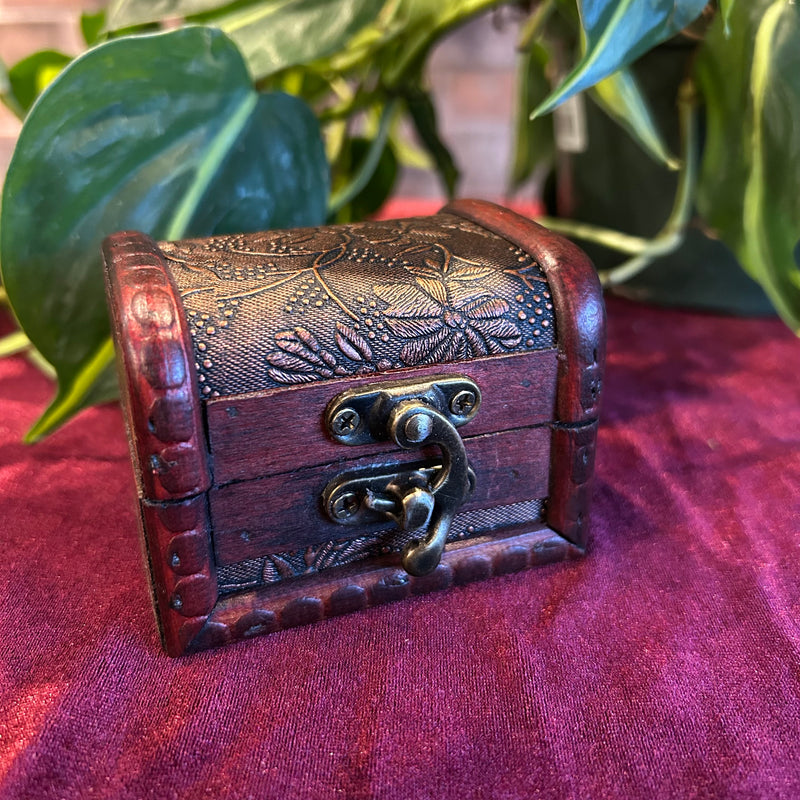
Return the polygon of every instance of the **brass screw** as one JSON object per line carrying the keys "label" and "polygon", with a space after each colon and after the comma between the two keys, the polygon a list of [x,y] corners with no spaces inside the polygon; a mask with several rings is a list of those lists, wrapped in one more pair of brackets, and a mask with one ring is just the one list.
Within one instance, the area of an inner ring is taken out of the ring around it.
{"label": "brass screw", "polygon": [[347,407],[341,409],[336,413],[331,421],[330,426],[332,431],[335,435],[345,437],[354,433],[359,426],[361,421],[358,412],[351,408]]}
{"label": "brass screw", "polygon": [[450,403],[450,410],[455,416],[464,417],[468,416],[470,412],[474,409],[477,399],[475,393],[470,390],[461,390],[452,399]]}
{"label": "brass screw", "polygon": [[347,519],[353,516],[358,510],[360,503],[358,496],[352,492],[344,492],[335,499],[331,505],[331,510],[333,515],[336,519],[343,520]]}

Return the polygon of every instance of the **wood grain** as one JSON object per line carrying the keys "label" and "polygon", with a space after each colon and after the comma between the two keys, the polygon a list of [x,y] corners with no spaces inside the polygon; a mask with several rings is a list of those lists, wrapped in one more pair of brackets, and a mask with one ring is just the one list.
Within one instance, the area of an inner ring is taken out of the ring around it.
{"label": "wood grain", "polygon": [[[326,541],[360,537],[370,532],[393,527],[394,523],[372,526],[344,526],[330,521],[321,508],[321,497],[326,484],[343,472],[376,465],[374,455],[325,466],[301,469],[286,474],[214,488],[208,493],[217,564],[229,564],[271,553],[279,553]],[[545,497],[548,492],[551,432],[545,426],[465,438],[465,450],[478,478],[473,495],[461,510],[478,509]],[[421,451],[397,450],[381,458],[381,462],[393,465],[420,460]],[[438,448],[430,448],[422,456],[434,458],[438,455]],[[339,444],[339,449],[356,453],[363,448],[346,448]]]}
{"label": "wood grain", "polygon": [[548,524],[579,547],[586,547],[589,525],[589,511],[591,500],[598,423],[596,421],[582,426],[572,428],[556,427],[553,431],[550,495],[547,508],[547,518]]}
{"label": "wood grain", "polygon": [[[352,458],[353,454],[329,437],[323,426],[324,412],[329,402],[346,389],[390,379],[419,378],[439,374],[463,374],[473,379],[481,389],[483,397],[480,411],[469,425],[469,435],[509,430],[541,424],[553,418],[557,365],[555,348],[514,355],[483,358],[467,362],[393,371],[384,376],[376,375],[331,381],[294,388],[273,390],[209,401],[206,408],[209,441],[213,456],[215,484],[219,486],[234,480],[246,480],[308,466],[322,465]],[[371,446],[364,454],[385,454],[393,449],[393,445],[380,443]]]}

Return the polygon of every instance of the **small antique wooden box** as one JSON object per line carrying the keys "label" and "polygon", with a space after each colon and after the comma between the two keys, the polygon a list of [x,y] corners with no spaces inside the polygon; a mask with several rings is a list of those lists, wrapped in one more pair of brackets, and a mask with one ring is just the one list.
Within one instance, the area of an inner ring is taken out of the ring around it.
{"label": "small antique wooden box", "polygon": [[583,252],[564,239],[505,209],[481,201],[458,201],[431,217],[157,243],[137,232],[116,233],[104,243],[107,288],[155,603],[166,650],[175,655],[581,554],[585,545],[604,354],[604,308],[596,273]]}

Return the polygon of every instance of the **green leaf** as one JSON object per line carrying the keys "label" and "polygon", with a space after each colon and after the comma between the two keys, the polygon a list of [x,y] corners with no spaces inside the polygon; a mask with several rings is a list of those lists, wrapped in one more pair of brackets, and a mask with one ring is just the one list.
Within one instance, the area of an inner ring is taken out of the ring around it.
{"label": "green leaf", "polygon": [[[389,142],[381,151],[376,164],[364,186],[349,202],[340,209],[336,216],[336,221],[342,223],[361,220],[378,211],[389,197],[398,177],[398,160]],[[346,155],[353,166],[357,168],[369,157],[373,143],[365,138],[357,137],[348,141]]]}
{"label": "green leaf", "polygon": [[115,30],[160,21],[165,19],[182,18],[215,9],[226,7],[230,4],[222,0],[113,0],[108,5],[106,26],[108,30]]}
{"label": "green leaf", "polygon": [[244,62],[234,44],[217,29],[192,27],[161,34],[116,39],[96,47],[68,66],[33,107],[20,135],[5,181],[0,228],[0,261],[9,300],[25,333],[58,373],[59,393],[53,406],[35,432],[41,435],[91,400],[95,381],[107,375],[110,355],[99,251],[101,240],[116,229],[137,229],[159,238],[318,224],[325,220],[329,176],[317,120],[301,100],[282,94],[255,93]]}
{"label": "green leaf", "polygon": [[202,16],[199,20],[220,28],[239,46],[256,81],[288,67],[317,60],[340,50],[352,36],[371,21],[381,8],[383,0],[258,0],[251,2],[225,4],[215,0],[119,0],[110,11],[108,25],[111,29],[160,20],[164,18]]}
{"label": "green leaf", "polygon": [[753,67],[750,84],[753,101],[753,162],[744,197],[744,224],[745,250],[740,256],[745,267],[761,284],[783,318],[796,334],[800,335],[800,273],[796,259],[800,233],[800,146],[796,134],[800,121],[800,8],[780,0],[772,5],[765,14],[756,37]]}
{"label": "green leaf", "polygon": [[380,84],[388,89],[403,88],[411,81],[419,79],[426,58],[434,44],[453,28],[465,23],[474,16],[498,4],[502,0],[449,0],[445,3],[437,3],[430,0],[387,0],[372,23],[364,28],[348,42],[346,48],[331,57],[329,67],[335,73],[343,74],[355,68],[367,69],[380,75]]}
{"label": "green leaf", "polygon": [[729,247],[733,250],[748,273],[760,283],[787,324],[800,334],[800,275],[795,255],[800,233],[800,144],[796,135],[800,119],[800,8],[781,0],[753,0],[749,4],[734,3],[730,16],[730,37],[725,34],[723,20],[718,20],[709,34],[697,64],[698,79],[706,99],[706,140],[698,198],[699,209]]}
{"label": "green leaf", "polygon": [[706,4],[705,0],[586,0],[578,0],[584,39],[583,56],[557,89],[533,111],[532,118],[547,113],[572,95],[589,88],[618,70],[630,64],[644,53],[676,34],[700,15]]}
{"label": "green leaf", "polygon": [[256,80],[263,78],[287,67],[320,59],[341,49],[352,36],[369,22],[380,10],[384,0],[330,0],[322,4],[317,0],[283,0],[283,2],[262,2],[220,17],[214,23],[229,35],[239,46]]}
{"label": "green leaf", "polygon": [[85,12],[80,15],[80,24],[81,32],[85,43],[89,48],[100,41],[105,26],[106,16],[106,11],[102,9],[94,13]]}
{"label": "green leaf", "polygon": [[664,164],[670,169],[676,170],[679,166],[679,162],[670,152],[653,118],[648,101],[640,89],[637,80],[630,70],[623,68],[597,84],[591,89],[591,95],[604,111],[626,129],[629,133],[653,159]]}
{"label": "green leaf", "polygon": [[114,346],[110,337],[105,337],[97,349],[67,385],[56,370],[59,387],[56,397],[44,413],[34,424],[24,437],[26,442],[31,443],[37,441],[63,424],[78,411],[89,406],[115,399],[118,395],[117,373],[113,368],[114,360]]}
{"label": "green leaf", "polygon": [[733,6],[736,0],[719,0],[719,8],[723,21],[726,36],[730,35],[730,19]]}
{"label": "green leaf", "polygon": [[56,50],[44,50],[36,52],[20,61],[8,71],[8,78],[9,88],[3,99],[7,106],[21,118],[23,118],[41,92],[52,82],[66,65],[73,59],[69,56]]}
{"label": "green leaf", "polygon": [[437,125],[435,108],[429,94],[420,88],[406,95],[407,107],[416,132],[425,148],[431,156],[448,197],[453,197],[459,176],[459,171],[449,150],[439,136]]}
{"label": "green leaf", "polygon": [[392,161],[394,172],[390,174],[392,185],[396,176],[396,158],[390,153],[391,161],[387,163],[385,157],[388,137],[397,103],[395,99],[387,104],[382,111],[377,132],[363,152],[363,158],[359,158],[362,140],[356,139],[352,140],[347,156],[351,166],[358,164],[347,184],[333,192],[329,204],[329,216],[335,217],[344,206],[350,204],[367,190],[372,182],[374,192],[376,185],[376,172],[383,162],[383,178],[387,179]]}
{"label": "green leaf", "polygon": [[734,21],[729,38],[720,19],[715,20],[699,53],[695,70],[697,83],[705,102],[705,141],[698,190],[698,208],[709,223],[724,235],[727,244],[735,251],[740,250],[744,190],[748,177],[751,159],[750,140],[752,133],[750,78],[755,35],[762,16],[774,0],[752,0],[751,4],[734,6]]}
{"label": "green leaf", "polygon": [[428,170],[434,169],[430,155],[398,125],[390,134],[389,142],[400,165],[413,169]]}
{"label": "green leaf", "polygon": [[30,341],[23,331],[17,330],[0,338],[0,359],[26,350],[31,347]]}
{"label": "green leaf", "polygon": [[527,51],[518,55],[517,72],[517,100],[514,147],[511,174],[511,188],[516,189],[531,176],[536,166],[551,162],[555,151],[555,143],[552,117],[529,118],[530,111],[548,94],[550,84],[545,72],[550,59],[550,53],[542,44],[532,43]]}
{"label": "green leaf", "polygon": [[393,46],[388,48],[381,62],[382,83],[390,87],[399,86],[412,77],[422,74],[425,61],[433,45],[446,33],[478,14],[498,4],[498,0],[449,0],[440,4],[429,0],[400,0],[395,5],[396,10]]}

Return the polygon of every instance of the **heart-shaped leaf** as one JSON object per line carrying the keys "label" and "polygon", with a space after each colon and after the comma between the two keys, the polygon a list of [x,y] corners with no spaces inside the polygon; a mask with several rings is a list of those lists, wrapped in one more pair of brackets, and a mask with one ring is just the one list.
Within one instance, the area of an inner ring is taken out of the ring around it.
{"label": "heart-shaped leaf", "polygon": [[706,5],[706,0],[587,0],[579,0],[580,17],[585,39],[582,57],[557,89],[534,110],[532,118],[547,113],[572,95],[589,88],[618,70],[630,64],[643,53],[676,34],[699,16]]}
{"label": "heart-shaped leaf", "polygon": [[380,10],[384,0],[258,0],[251,2],[229,4],[215,0],[118,0],[109,11],[108,28],[112,30],[173,17],[189,17],[220,28],[238,45],[255,79],[259,80],[289,66],[311,62],[336,52],[359,30],[369,23]]}
{"label": "heart-shaped leaf", "polygon": [[747,270],[763,287],[788,325],[800,334],[800,274],[794,255],[800,235],[800,144],[796,132],[800,126],[800,7],[782,0],[753,0],[732,5],[729,37],[725,34],[723,21],[719,19],[710,32],[697,65],[698,78],[706,100],[707,133],[698,198],[700,210]]}
{"label": "heart-shaped leaf", "polygon": [[0,254],[5,287],[20,324],[36,347],[56,368],[60,387],[55,401],[29,435],[34,438],[50,430],[93,399],[95,380],[107,370],[111,358],[99,252],[101,240],[116,229],[137,229],[159,238],[317,224],[325,220],[329,176],[317,120],[302,101],[282,94],[259,94],[254,90],[243,59],[234,44],[217,29],[192,27],[161,34],[117,39],[93,49],[67,67],[41,97],[28,116],[7,173],[0,222]]}

